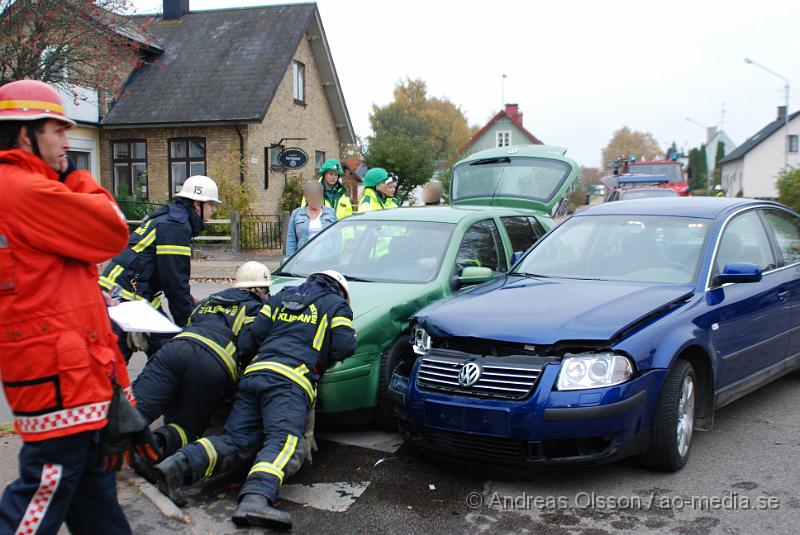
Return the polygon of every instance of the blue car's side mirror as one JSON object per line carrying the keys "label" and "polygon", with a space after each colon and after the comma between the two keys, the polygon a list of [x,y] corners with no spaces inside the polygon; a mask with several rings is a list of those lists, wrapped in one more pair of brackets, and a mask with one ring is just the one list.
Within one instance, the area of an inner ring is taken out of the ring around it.
{"label": "blue car's side mirror", "polygon": [[524,251],[515,251],[512,256],[512,260],[511,264],[513,265],[517,263],[524,254]]}
{"label": "blue car's side mirror", "polygon": [[762,278],[762,273],[760,268],[754,264],[748,263],[730,263],[725,265],[723,272],[716,277],[717,284],[736,283],[744,283],[759,282]]}

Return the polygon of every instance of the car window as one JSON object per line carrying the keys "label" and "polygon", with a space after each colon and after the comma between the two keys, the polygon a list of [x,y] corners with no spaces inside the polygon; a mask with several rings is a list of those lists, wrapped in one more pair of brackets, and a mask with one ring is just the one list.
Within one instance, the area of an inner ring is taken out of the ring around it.
{"label": "car window", "polygon": [[541,235],[532,224],[532,219],[535,223],[535,219],[523,216],[509,216],[507,217],[501,217],[501,221],[509,237],[514,252],[525,252]]}
{"label": "car window", "polygon": [[493,219],[486,219],[473,224],[466,232],[459,248],[456,261],[457,265],[461,268],[469,266],[487,267],[496,272],[507,272],[507,262],[498,229]]}
{"label": "car window", "polygon": [[800,220],[796,217],[782,211],[776,210],[766,210],[765,215],[768,222],[774,233],[783,258],[783,265],[788,265],[800,262]]}
{"label": "car window", "polygon": [[734,218],[726,227],[721,238],[717,254],[715,267],[718,273],[722,272],[728,263],[751,263],[764,270],[774,267],[774,260],[767,233],[756,211],[749,211]]}

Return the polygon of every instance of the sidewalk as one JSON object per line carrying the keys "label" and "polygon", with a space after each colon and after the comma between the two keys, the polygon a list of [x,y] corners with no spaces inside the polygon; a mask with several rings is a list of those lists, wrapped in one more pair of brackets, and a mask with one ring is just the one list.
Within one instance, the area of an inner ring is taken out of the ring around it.
{"label": "sidewalk", "polygon": [[283,258],[283,255],[270,255],[247,253],[234,254],[228,251],[219,251],[199,249],[192,260],[191,269],[191,279],[196,280],[207,280],[216,282],[234,279],[238,268],[246,261],[254,260],[265,264],[271,272],[275,271]]}

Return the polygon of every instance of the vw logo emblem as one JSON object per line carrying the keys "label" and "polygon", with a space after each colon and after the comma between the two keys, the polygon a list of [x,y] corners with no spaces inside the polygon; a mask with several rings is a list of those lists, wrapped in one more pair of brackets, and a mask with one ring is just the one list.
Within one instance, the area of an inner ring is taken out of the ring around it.
{"label": "vw logo emblem", "polygon": [[481,367],[473,362],[469,362],[463,366],[459,373],[458,379],[459,383],[462,387],[471,387],[480,379],[481,373]]}

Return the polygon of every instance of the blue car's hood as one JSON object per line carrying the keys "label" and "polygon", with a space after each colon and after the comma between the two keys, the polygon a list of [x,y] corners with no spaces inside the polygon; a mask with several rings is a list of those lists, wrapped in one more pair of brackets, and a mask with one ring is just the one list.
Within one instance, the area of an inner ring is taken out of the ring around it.
{"label": "blue car's hood", "polygon": [[687,298],[692,293],[692,287],[688,286],[527,278],[511,276],[488,284],[449,300],[432,305],[419,312],[415,317],[435,336],[455,336],[499,340],[511,342],[548,345],[564,340],[610,340],[620,332],[665,306]]}

